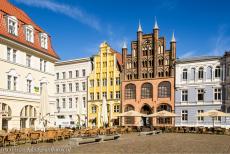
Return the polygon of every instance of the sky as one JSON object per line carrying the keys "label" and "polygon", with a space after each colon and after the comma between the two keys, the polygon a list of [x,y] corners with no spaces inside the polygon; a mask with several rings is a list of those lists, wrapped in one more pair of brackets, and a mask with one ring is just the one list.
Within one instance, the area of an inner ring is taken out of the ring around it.
{"label": "sky", "polygon": [[100,43],[106,41],[114,49],[120,52],[124,42],[126,42],[130,52],[130,42],[136,39],[136,34],[139,20],[142,26],[143,33],[151,33],[156,17],[160,31],[160,36],[165,36],[168,47],[174,30],[177,43],[177,58],[185,58],[193,56],[210,55],[222,55],[226,50],[230,50],[230,13],[229,8],[230,4],[230,0],[131,0],[45,0],[10,0],[10,2],[23,10],[30,16],[32,20],[48,33],[51,37],[53,47],[63,61],[65,60],[92,56],[98,52]]}

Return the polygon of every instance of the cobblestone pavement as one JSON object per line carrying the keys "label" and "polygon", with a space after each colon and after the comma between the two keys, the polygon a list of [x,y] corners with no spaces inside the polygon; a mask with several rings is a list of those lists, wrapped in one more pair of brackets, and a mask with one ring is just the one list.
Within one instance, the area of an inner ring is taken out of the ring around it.
{"label": "cobblestone pavement", "polygon": [[123,153],[128,154],[151,153],[209,153],[223,153],[230,154],[230,136],[223,135],[193,134],[164,134],[148,136],[139,136],[136,132],[131,134],[126,134],[121,136],[121,138],[115,141],[107,141],[99,143],[94,143],[86,144],[78,146],[70,144],[69,140],[55,142],[55,143],[26,144],[18,146],[2,147],[0,149],[0,153],[8,153],[6,154],[15,153],[24,153],[39,153],[43,154],[48,153],[63,153],[68,154],[68,153],[91,154],[100,154],[98,153],[108,154],[112,153],[117,154]]}

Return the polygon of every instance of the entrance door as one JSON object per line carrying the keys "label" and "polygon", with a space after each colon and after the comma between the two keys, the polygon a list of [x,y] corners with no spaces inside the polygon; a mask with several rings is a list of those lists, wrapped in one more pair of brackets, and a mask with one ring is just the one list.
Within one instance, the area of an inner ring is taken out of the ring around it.
{"label": "entrance door", "polygon": [[[152,114],[152,111],[149,105],[145,104],[147,105],[144,105],[141,109],[141,113],[145,114],[149,115],[147,114]],[[152,118],[146,117],[142,117],[142,121],[141,122],[143,126],[150,126],[151,124],[151,122]]]}

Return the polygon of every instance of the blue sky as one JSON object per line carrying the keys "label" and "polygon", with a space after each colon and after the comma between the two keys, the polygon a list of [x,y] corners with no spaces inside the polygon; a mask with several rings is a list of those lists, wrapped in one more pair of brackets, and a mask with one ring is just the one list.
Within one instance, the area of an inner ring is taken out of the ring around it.
{"label": "blue sky", "polygon": [[230,0],[142,0],[115,0],[28,0],[9,0],[14,4],[25,11],[33,20],[36,23],[52,36],[52,46],[63,60],[76,58],[87,57],[97,53],[100,43],[106,41],[115,49],[120,52],[123,42],[126,41],[130,50],[130,42],[136,39],[136,33],[139,19],[141,21],[143,32],[148,34],[152,31],[155,15],[160,29],[160,35],[165,37],[168,45],[174,29],[177,42],[177,57],[184,57],[204,55],[222,55],[225,50],[230,50],[230,13],[229,8],[230,4]]}

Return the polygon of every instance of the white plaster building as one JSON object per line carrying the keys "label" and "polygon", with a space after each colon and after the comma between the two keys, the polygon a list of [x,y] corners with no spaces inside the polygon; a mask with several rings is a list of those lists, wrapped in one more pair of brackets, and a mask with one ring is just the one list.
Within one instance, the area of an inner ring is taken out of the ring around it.
{"label": "white plaster building", "polygon": [[56,78],[55,82],[56,88],[56,119],[55,119],[57,128],[58,127],[71,127],[84,126],[86,125],[87,117],[87,83],[88,77],[92,70],[92,63],[90,58],[83,58],[79,59],[76,59],[64,61],[57,62],[55,65]]}
{"label": "white plaster building", "polygon": [[[1,0],[0,11],[0,130],[2,129],[9,130],[13,128],[19,129],[24,128],[36,128],[41,119],[42,118],[46,118],[47,122],[47,126],[54,126],[54,117],[55,99],[54,95],[55,89],[54,81],[55,77],[54,70],[54,64],[59,58],[52,48],[51,43],[50,36],[46,33],[30,19],[28,15],[18,8],[16,7],[6,0]],[[42,86],[47,92],[47,102],[44,102],[44,113],[46,117],[41,117],[40,105],[42,101],[41,96],[41,90]]]}
{"label": "white plaster building", "polygon": [[[203,56],[199,57],[186,58],[177,60],[176,65],[176,73],[175,106],[175,114],[182,116],[176,118],[175,126],[200,126],[213,127],[213,120],[209,117],[200,117],[196,115],[211,110],[219,110],[225,112],[224,107],[224,102],[223,104],[224,97],[223,86],[222,86],[225,73],[221,60],[221,57],[217,56]],[[215,126],[229,127],[229,118],[222,117],[218,117],[215,121]]]}

